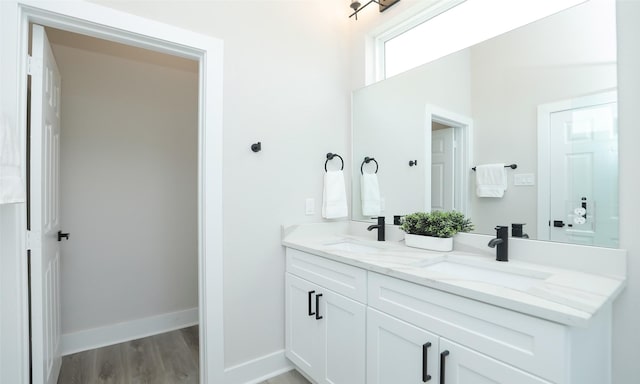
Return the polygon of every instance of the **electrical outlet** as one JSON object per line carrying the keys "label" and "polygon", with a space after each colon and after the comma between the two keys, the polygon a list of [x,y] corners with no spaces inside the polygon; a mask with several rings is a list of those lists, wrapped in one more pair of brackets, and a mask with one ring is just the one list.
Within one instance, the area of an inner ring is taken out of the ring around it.
{"label": "electrical outlet", "polygon": [[305,214],[307,215],[311,215],[315,214],[315,199],[313,198],[307,198],[305,201]]}
{"label": "electrical outlet", "polygon": [[531,186],[535,185],[535,175],[533,174],[514,174],[514,186]]}

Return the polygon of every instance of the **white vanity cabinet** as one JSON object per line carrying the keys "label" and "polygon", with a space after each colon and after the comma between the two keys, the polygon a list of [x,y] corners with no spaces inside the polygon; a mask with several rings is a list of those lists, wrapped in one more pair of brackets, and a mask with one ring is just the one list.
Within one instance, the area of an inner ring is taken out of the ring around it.
{"label": "white vanity cabinet", "polygon": [[[378,378],[391,377],[387,371],[394,368],[380,356],[384,344],[398,346],[412,344],[418,345],[427,341],[431,342],[432,350],[428,355],[428,372],[432,377],[431,382],[442,384],[479,384],[483,383],[522,384],[544,383],[567,384],[593,384],[610,383],[611,371],[610,363],[611,311],[610,305],[604,308],[592,319],[589,328],[571,327],[524,314],[373,272],[368,272],[368,328],[367,383],[417,384],[424,381],[409,380],[403,381],[383,380]],[[410,339],[398,330],[416,335],[423,330],[425,339]],[[421,351],[413,351],[413,355],[405,358],[414,360],[422,356]]]}
{"label": "white vanity cabinet", "polygon": [[287,249],[286,297],[286,355],[301,370],[317,383],[344,384],[365,384],[366,307],[363,302],[366,298],[366,271],[294,250]]}
{"label": "white vanity cabinet", "polygon": [[307,253],[287,247],[286,300],[286,356],[301,370],[318,383],[345,384],[415,384],[423,383],[446,384],[611,384],[611,303],[605,305],[591,318],[587,328],[570,326],[519,312],[516,303],[510,303],[517,308],[508,309]]}

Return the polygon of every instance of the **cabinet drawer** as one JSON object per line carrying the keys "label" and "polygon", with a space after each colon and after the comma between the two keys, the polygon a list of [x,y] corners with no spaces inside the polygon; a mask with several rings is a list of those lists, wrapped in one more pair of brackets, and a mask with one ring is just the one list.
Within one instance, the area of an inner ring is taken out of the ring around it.
{"label": "cabinet drawer", "polygon": [[370,272],[368,278],[368,302],[370,306],[472,349],[556,383],[567,383],[567,378],[564,373],[567,367],[568,334],[567,328],[561,325],[491,305],[397,279]]}
{"label": "cabinet drawer", "polygon": [[367,297],[367,271],[362,269],[327,259],[319,256],[313,255],[290,248],[286,248],[286,268],[287,272],[296,275],[321,286],[329,289],[362,303],[366,303]]}

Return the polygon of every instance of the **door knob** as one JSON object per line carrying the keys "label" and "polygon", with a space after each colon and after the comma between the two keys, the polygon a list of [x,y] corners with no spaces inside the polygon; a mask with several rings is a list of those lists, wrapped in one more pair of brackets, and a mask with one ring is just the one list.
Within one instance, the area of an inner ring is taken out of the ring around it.
{"label": "door knob", "polygon": [[57,238],[58,242],[62,241],[63,238],[67,240],[69,239],[70,234],[68,233],[61,233],[63,232],[59,230],[57,234]]}

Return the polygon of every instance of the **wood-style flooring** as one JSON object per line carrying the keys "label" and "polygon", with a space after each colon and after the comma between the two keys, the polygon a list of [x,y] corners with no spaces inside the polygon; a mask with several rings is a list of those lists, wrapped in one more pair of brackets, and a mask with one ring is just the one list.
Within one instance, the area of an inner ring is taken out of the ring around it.
{"label": "wood-style flooring", "polygon": [[[145,338],[74,354],[63,357],[58,384],[180,384],[184,383],[199,384],[199,364],[198,327],[194,326]],[[258,384],[310,384],[304,377],[294,370]]]}

